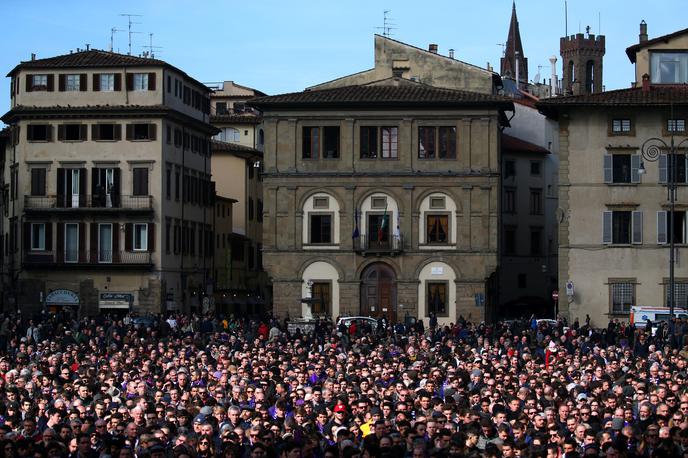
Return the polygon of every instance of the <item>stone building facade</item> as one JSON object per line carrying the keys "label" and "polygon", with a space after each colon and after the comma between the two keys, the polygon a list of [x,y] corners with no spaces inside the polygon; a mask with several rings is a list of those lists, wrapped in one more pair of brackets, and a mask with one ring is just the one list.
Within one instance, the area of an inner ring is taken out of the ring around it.
{"label": "stone building facade", "polygon": [[370,84],[309,91],[256,99],[250,103],[263,111],[265,135],[264,168],[264,264],[274,284],[274,313],[278,316],[300,317],[312,313],[334,317],[345,315],[383,316],[393,322],[409,316],[426,319],[435,310],[441,323],[455,321],[460,316],[477,320],[490,317],[497,264],[500,183],[499,170],[500,129],[507,123],[504,110],[513,110],[512,102],[497,96],[430,87],[408,80],[394,77]]}

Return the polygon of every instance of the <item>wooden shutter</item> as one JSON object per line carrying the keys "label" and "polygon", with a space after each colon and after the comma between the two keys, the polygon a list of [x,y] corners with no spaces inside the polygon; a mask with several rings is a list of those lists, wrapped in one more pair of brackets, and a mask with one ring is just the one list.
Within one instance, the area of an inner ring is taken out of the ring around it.
{"label": "wooden shutter", "polygon": [[113,188],[111,192],[111,198],[113,202],[113,207],[119,208],[120,204],[121,182],[121,172],[119,168],[114,169],[113,184]]}
{"label": "wooden shutter", "polygon": [[87,91],[87,74],[80,74],[80,91]]}
{"label": "wooden shutter", "polygon": [[[640,183],[640,174],[639,172],[641,164],[641,159],[640,155],[636,154],[631,156],[631,183]],[[688,164],[688,160],[686,163]]]}
{"label": "wooden shutter", "polygon": [[151,140],[156,140],[156,131],[157,125],[152,123],[150,124],[148,124],[148,139]]}
{"label": "wooden shutter", "polygon": [[125,251],[129,252],[133,251],[133,224],[131,223],[126,223],[125,226]]}
{"label": "wooden shutter", "polygon": [[126,139],[128,140],[132,140],[133,138],[133,134],[134,128],[133,124],[127,124],[126,127]]}
{"label": "wooden shutter", "polygon": [[128,91],[132,91],[133,89],[134,80],[133,78],[133,74],[129,73],[127,73],[126,76],[126,90]]}
{"label": "wooden shutter", "polygon": [[120,73],[116,73],[114,76],[114,90],[117,91],[121,91],[121,75]]}
{"label": "wooden shutter", "polygon": [[27,222],[24,222],[23,241],[24,251],[29,252],[31,248],[31,223]]}
{"label": "wooden shutter", "polygon": [[147,234],[148,238],[147,243],[148,251],[150,252],[154,252],[155,250],[155,224],[153,223],[148,223],[147,228]]}
{"label": "wooden shutter", "polygon": [[64,222],[57,222],[56,258],[56,263],[64,263]]}
{"label": "wooden shutter", "polygon": [[113,129],[114,135],[114,140],[118,140],[117,141],[121,140],[122,137],[121,126],[122,128],[121,124],[115,124]]}
{"label": "wooden shutter", "polygon": [[50,74],[48,75],[47,76],[47,89],[49,92],[53,92],[54,90],[54,75]]}
{"label": "wooden shutter", "polygon": [[100,125],[98,124],[93,124],[91,130],[91,137],[92,141],[96,141],[100,140],[100,134],[99,136],[100,129]]}
{"label": "wooden shutter", "polygon": [[81,168],[79,175],[79,207],[86,207],[87,193],[87,168]]}
{"label": "wooden shutter", "polygon": [[82,141],[86,141],[88,136],[87,134],[88,126],[87,124],[81,124],[80,127],[80,140]]}
{"label": "wooden shutter", "polygon": [[63,168],[57,168],[57,207],[65,207],[65,201],[67,192],[66,187],[66,170]]}
{"label": "wooden shutter", "polygon": [[657,244],[667,244],[667,211],[657,211]]}
{"label": "wooden shutter", "polygon": [[613,183],[613,157],[609,154],[605,154],[603,158],[604,160],[604,183]]}
{"label": "wooden shutter", "polygon": [[660,154],[659,159],[659,183],[667,183],[668,168],[667,167],[667,155],[665,154]]}
{"label": "wooden shutter", "polygon": [[603,211],[603,239],[602,244],[611,244],[613,240],[612,237],[612,228],[613,212],[609,211]]}
{"label": "wooden shutter", "polygon": [[148,74],[148,90],[153,91],[157,90],[156,89],[156,73],[152,72]]}
{"label": "wooden shutter", "polygon": [[94,75],[93,73],[92,81],[93,91],[100,91],[100,74],[96,73]]}
{"label": "wooden shutter", "polygon": [[[99,248],[98,235],[98,223],[90,223],[90,242],[89,246],[90,254],[90,263],[98,263],[98,252]],[[81,245],[82,235],[82,232],[85,237],[85,223],[80,223],[79,228],[80,247],[79,245],[80,253],[80,258],[82,253],[86,254],[85,245]]]}
{"label": "wooden shutter", "polygon": [[52,242],[52,233],[53,223],[49,222],[45,222],[45,250],[48,251],[52,251],[53,247]]}
{"label": "wooden shutter", "polygon": [[119,249],[120,241],[120,235],[119,224],[113,222],[112,227],[112,263],[121,263],[120,247]]}
{"label": "wooden shutter", "polygon": [[643,238],[643,211],[632,211],[632,238],[631,242],[634,244],[642,244]]}
{"label": "wooden shutter", "polygon": [[58,77],[58,90],[61,92],[65,91],[66,81],[66,75],[62,74],[59,74]]}
{"label": "wooden shutter", "polygon": [[25,84],[25,88],[26,92],[30,92],[32,91],[33,81],[33,75],[31,74],[27,74],[26,77]]}
{"label": "wooden shutter", "polygon": [[86,223],[79,223],[79,262],[88,262],[88,258],[86,248]]}

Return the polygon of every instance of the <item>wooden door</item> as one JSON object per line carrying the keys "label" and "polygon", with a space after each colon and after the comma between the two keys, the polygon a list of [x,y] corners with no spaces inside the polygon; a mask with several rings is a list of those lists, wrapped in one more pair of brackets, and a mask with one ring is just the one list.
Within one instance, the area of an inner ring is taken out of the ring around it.
{"label": "wooden door", "polygon": [[394,322],[396,318],[396,277],[393,270],[387,265],[383,263],[376,263],[366,268],[362,275],[361,294],[361,315],[376,318],[385,317],[389,323]]}

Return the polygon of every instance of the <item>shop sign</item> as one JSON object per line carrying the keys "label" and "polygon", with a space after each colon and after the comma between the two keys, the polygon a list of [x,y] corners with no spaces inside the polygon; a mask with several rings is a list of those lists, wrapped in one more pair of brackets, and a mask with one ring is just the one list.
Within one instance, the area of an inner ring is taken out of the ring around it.
{"label": "shop sign", "polygon": [[54,290],[47,295],[44,302],[48,305],[73,306],[78,306],[80,301],[79,300],[79,295],[71,290],[63,289]]}
{"label": "shop sign", "polygon": [[132,293],[127,293],[108,292],[104,293],[100,293],[99,298],[99,308],[129,308],[133,302],[134,297]]}

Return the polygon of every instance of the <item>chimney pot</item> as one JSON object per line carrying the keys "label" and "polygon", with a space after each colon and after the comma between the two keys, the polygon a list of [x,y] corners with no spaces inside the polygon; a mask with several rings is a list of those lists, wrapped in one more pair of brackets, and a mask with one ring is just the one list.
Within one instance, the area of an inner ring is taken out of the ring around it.
{"label": "chimney pot", "polygon": [[86,49],[87,51],[90,50],[90,45],[88,42],[86,45]]}
{"label": "chimney pot", "polygon": [[438,52],[438,45],[436,44],[430,44],[429,47],[429,52],[434,53],[432,54],[437,54]]}
{"label": "chimney pot", "polygon": [[455,51],[453,48],[451,49],[449,49],[449,57],[453,59],[454,59]]}
{"label": "chimney pot", "polygon": [[35,53],[31,53],[31,61],[35,61],[36,57],[36,54]]}
{"label": "chimney pot", "polygon": [[647,24],[643,19],[640,24],[639,43],[647,42],[648,38],[647,29]]}
{"label": "chimney pot", "polygon": [[645,92],[649,92],[650,88],[650,78],[648,74],[646,72],[642,77],[642,91]]}

